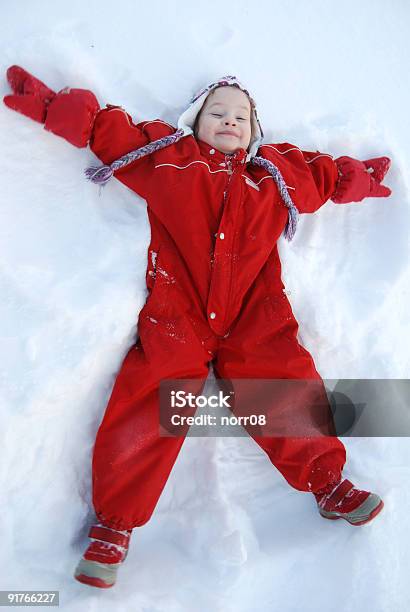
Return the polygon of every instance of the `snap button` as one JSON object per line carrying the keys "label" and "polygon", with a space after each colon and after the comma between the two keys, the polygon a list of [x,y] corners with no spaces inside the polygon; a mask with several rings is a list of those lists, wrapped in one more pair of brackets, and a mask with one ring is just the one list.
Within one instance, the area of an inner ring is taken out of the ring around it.
{"label": "snap button", "polygon": [[211,312],[209,316],[211,319],[215,319],[216,315],[216,314],[215,312]]}
{"label": "snap button", "polygon": [[224,237],[224,233],[221,232],[219,235],[220,239],[222,239],[223,240],[225,236]]}
{"label": "snap button", "polygon": [[215,149],[211,149],[209,152],[210,154],[214,154],[215,153]]}

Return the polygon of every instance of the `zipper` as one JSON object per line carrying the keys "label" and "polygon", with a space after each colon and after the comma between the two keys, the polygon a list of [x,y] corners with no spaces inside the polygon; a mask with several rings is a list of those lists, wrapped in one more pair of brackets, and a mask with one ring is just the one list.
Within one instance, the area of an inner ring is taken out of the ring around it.
{"label": "zipper", "polygon": [[[225,155],[225,161],[227,166],[227,170],[228,178],[225,188],[223,198],[223,204],[225,207],[229,186],[230,182],[232,178],[233,173],[234,173],[233,169],[232,158],[231,156]],[[230,301],[230,296],[232,285],[232,268],[231,273],[229,281],[227,296],[227,300],[226,309],[228,308]],[[214,260],[212,256],[211,267],[213,267]],[[224,321],[226,320],[226,310],[225,312]]]}
{"label": "zipper", "polygon": [[231,157],[227,156],[225,156],[225,162],[226,160],[228,179],[223,196],[223,200],[224,204],[225,204],[230,181],[231,181],[232,175],[233,174],[232,161]]}
{"label": "zipper", "polygon": [[225,157],[228,169],[228,175],[232,175],[233,172],[232,167],[232,161],[230,157],[227,156]]}
{"label": "zipper", "polygon": [[[232,158],[226,154],[225,159],[225,160],[227,168],[228,180],[225,187],[223,195],[223,206],[225,206],[230,181],[231,181],[232,176],[233,172],[232,165]],[[212,270],[214,263],[214,254],[215,244],[214,242],[213,249],[210,254],[210,266]],[[214,237],[216,238],[217,234],[217,232]]]}

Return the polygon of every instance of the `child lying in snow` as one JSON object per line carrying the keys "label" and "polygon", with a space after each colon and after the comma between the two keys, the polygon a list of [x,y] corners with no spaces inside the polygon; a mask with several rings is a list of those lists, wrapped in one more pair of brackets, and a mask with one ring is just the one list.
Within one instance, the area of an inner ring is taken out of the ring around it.
{"label": "child lying in snow", "polygon": [[[87,169],[86,176],[102,186],[113,176],[146,200],[151,230],[146,279],[149,296],[139,315],[137,342],[126,354],[96,438],[93,459],[93,503],[99,522],[88,532],[92,540],[77,568],[75,576],[80,582],[99,587],[113,586],[118,568],[126,556],[132,528],[147,523],[158,501],[185,437],[165,437],[158,434],[158,388],[162,379],[198,379],[197,393],[201,393],[211,362],[219,379],[293,379],[322,381],[310,354],[297,340],[298,325],[284,291],[277,242],[282,232],[289,241],[296,232],[298,214],[315,212],[329,199],[337,203],[358,202],[367,197],[387,197],[391,190],[380,184],[391,163],[387,157],[363,161],[302,150],[292,144],[263,144],[263,135],[253,98],[235,77],[227,76],[201,90],[178,119],[178,129],[159,119],[134,124],[130,116],[119,106],[108,105],[102,110],[93,94],[87,90],[66,88],[56,93],[19,66],[11,66],[6,73],[14,94],[3,98],[7,106],[45,124],[45,128],[80,148],[88,145],[104,165]],[[291,486],[314,494],[321,516],[331,519],[343,518],[353,525],[365,524],[380,512],[384,504],[378,495],[358,489],[341,475],[347,457],[343,444],[334,434],[299,437],[258,436],[248,430]]]}

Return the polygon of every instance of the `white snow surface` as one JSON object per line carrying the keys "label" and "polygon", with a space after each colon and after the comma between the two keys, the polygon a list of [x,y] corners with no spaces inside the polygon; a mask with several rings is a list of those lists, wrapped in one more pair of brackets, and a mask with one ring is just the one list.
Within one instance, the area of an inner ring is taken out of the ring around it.
{"label": "white snow surface", "polygon": [[[84,611],[183,612],[347,611],[399,612],[409,609],[410,451],[407,438],[344,438],[348,454],[344,476],[384,497],[385,509],[370,525],[355,528],[342,521],[326,521],[318,515],[313,496],[292,489],[251,438],[187,438],[151,521],[133,532],[130,551],[114,588],[100,591],[73,580],[73,571],[88,542],[87,532],[94,519],[91,501],[91,461],[94,438],[122,360],[135,339],[138,314],[146,299],[145,274],[150,233],[144,201],[115,180],[102,193],[82,176],[84,168],[97,160],[88,149],[77,149],[1,103],[0,310],[1,331],[0,532],[2,567],[1,590],[60,590],[60,609]],[[225,74],[236,74],[255,96],[266,142],[292,142],[305,149],[364,159],[387,154],[393,164],[385,180],[394,195],[343,206],[329,202],[314,215],[303,215],[294,242],[280,241],[284,281],[300,327],[300,336],[324,378],[409,378],[409,225],[410,101],[408,76],[410,4],[404,0],[280,1],[193,2],[186,0],[135,2],[27,0],[5,1],[0,10],[1,96],[10,93],[4,72],[12,64],[21,65],[57,91],[66,86],[93,89],[101,105],[120,104],[137,120],[161,118],[174,125],[196,89]],[[216,384],[210,376],[208,390]]]}

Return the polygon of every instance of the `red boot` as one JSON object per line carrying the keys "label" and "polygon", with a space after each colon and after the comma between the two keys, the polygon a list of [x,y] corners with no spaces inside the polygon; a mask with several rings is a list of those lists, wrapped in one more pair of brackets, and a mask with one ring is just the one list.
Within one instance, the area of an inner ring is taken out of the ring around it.
{"label": "red boot", "polygon": [[92,540],[79,563],[75,571],[74,577],[80,582],[96,587],[103,588],[107,588],[112,587],[115,583],[118,568],[127,556],[129,543],[132,530],[119,531],[105,526],[100,523],[91,527],[88,535]]}
{"label": "red boot", "polygon": [[314,494],[322,517],[334,520],[341,518],[356,526],[362,525],[372,520],[382,509],[384,505],[380,497],[373,493],[357,489],[349,480],[345,479],[340,481],[337,485],[333,484],[322,490]]}

